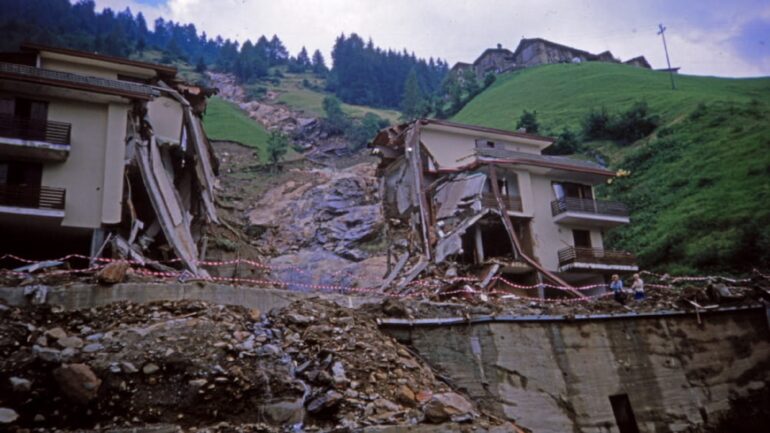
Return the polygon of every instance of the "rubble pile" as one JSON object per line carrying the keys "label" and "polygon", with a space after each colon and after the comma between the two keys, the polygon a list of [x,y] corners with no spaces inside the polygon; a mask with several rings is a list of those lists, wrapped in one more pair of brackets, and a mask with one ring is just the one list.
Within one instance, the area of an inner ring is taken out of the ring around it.
{"label": "rubble pile", "polygon": [[[47,305],[16,308],[0,304],[0,422],[12,431],[34,428],[41,431],[87,429],[115,429],[162,424],[185,430],[220,431],[298,432],[325,431],[378,431],[388,425],[429,425],[449,423],[444,431],[486,430],[494,422],[477,412],[469,401],[435,378],[429,367],[388,336],[379,332],[373,320],[362,314],[321,300],[294,304],[265,316],[258,311],[189,301],[146,304],[118,303],[88,310],[68,312]],[[497,432],[514,431],[510,426],[494,426]]]}

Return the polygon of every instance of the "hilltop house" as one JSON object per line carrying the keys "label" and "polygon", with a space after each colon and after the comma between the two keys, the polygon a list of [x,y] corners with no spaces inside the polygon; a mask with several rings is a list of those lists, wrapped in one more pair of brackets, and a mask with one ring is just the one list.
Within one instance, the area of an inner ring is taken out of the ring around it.
{"label": "hilltop house", "polygon": [[108,242],[127,256],[140,258],[150,245],[167,252],[167,258],[176,257],[190,270],[197,273],[198,246],[202,227],[208,222],[217,222],[213,193],[215,159],[202,129],[200,115],[205,106],[207,90],[178,81],[175,68],[91,53],[24,43],[19,52],[0,54],[0,231],[3,235],[0,253],[14,253],[49,258],[64,253],[102,254]]}
{"label": "hilltop house", "polygon": [[[476,270],[479,277],[488,283],[496,273],[520,284],[536,284],[541,282],[568,287],[604,283],[609,274],[630,272],[638,270],[632,253],[604,249],[604,233],[614,227],[629,223],[629,213],[624,204],[599,200],[595,196],[594,187],[613,177],[614,173],[594,163],[562,157],[542,155],[541,151],[553,143],[553,139],[536,135],[435,120],[421,120],[381,130],[370,145],[380,157],[386,215],[402,227],[410,227],[407,237],[421,256],[420,260],[408,273],[408,279],[414,278],[430,264],[437,266],[448,263]],[[540,296],[558,295],[563,292],[542,288]]]}
{"label": "hilltop house", "polygon": [[[494,48],[487,49],[470,65],[466,63],[459,62],[450,69],[450,73],[461,76],[464,71],[472,68],[479,80],[489,73],[499,74],[512,70],[545,64],[564,63],[578,63],[590,61],[596,61],[620,63],[608,50],[596,55],[586,51],[549,41],[541,38],[522,38],[516,49],[512,52],[504,48],[499,44]],[[647,68],[652,68],[643,56],[639,56],[622,63],[629,65]]]}

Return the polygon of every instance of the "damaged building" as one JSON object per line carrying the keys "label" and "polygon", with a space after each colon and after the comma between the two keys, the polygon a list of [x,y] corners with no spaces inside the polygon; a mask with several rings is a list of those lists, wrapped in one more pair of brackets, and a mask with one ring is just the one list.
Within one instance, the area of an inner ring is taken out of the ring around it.
{"label": "damaged building", "polygon": [[139,260],[145,256],[167,259],[176,258],[190,271],[197,274],[205,224],[218,222],[214,204],[215,158],[203,131],[200,117],[211,90],[186,84],[176,78],[176,68],[91,53],[24,43],[18,52],[0,54],[0,230],[3,234],[3,253],[14,253],[30,257],[51,258],[58,254],[79,253],[93,257],[112,252]]}
{"label": "damaged building", "polygon": [[634,256],[628,252],[604,249],[604,233],[614,227],[629,223],[628,209],[621,203],[598,200],[593,188],[616,174],[592,162],[541,154],[542,150],[553,144],[553,139],[536,135],[433,120],[422,120],[381,130],[370,145],[380,157],[386,215],[393,225],[407,228],[399,231],[406,240],[390,239],[393,244],[408,243],[409,249],[401,255],[387,280],[396,281],[399,273],[405,274],[400,281],[412,280],[430,267],[462,268],[476,274],[485,289],[497,274],[514,283],[531,285],[542,283],[539,296],[552,296],[563,293],[547,286],[572,287],[605,283],[610,274],[638,271]]}

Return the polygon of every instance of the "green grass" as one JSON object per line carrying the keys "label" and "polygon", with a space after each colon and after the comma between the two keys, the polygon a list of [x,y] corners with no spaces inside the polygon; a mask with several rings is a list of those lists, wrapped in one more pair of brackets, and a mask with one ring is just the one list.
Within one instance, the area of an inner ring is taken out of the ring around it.
{"label": "green grass", "polygon": [[[322,102],[325,97],[332,94],[322,90],[325,84],[324,80],[317,78],[313,73],[290,73],[284,72],[284,77],[280,79],[280,84],[276,85],[268,82],[260,82],[246,87],[263,87],[278,94],[277,101],[295,110],[314,116],[323,116]],[[397,111],[342,103],[342,110],[354,117],[362,117],[368,112],[373,113],[394,123],[398,122],[400,115]],[[303,84],[303,80],[307,80],[316,86],[319,90],[307,88]]]}
{"label": "green grass", "polygon": [[677,90],[671,91],[668,74],[616,64],[589,63],[577,65],[549,65],[507,74],[469,103],[452,120],[512,130],[523,109],[536,110],[543,131],[554,135],[566,126],[579,131],[580,120],[590,109],[605,106],[611,114],[626,109],[636,101],[646,100],[652,113],[661,116],[661,125],[651,136],[626,146],[607,141],[585,143],[588,149],[604,154],[613,169],[623,168],[631,171],[631,176],[617,179],[601,190],[606,197],[623,201],[631,207],[632,224],[607,233],[608,246],[635,251],[643,267],[678,273],[717,271],[728,272],[747,272],[753,267],[770,268],[770,116],[770,78],[746,79],[676,76]]}
{"label": "green grass", "polygon": [[241,110],[237,105],[215,96],[209,99],[204,120],[204,125],[207,136],[211,139],[235,141],[254,148],[258,151],[261,160],[265,160],[265,151],[269,134],[259,123],[248,117],[245,111]]}

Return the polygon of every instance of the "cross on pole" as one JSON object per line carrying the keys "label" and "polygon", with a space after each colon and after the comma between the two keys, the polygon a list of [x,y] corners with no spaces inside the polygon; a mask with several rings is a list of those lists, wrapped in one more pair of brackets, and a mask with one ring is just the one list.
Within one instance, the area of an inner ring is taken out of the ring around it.
{"label": "cross on pole", "polygon": [[674,72],[671,66],[669,55],[666,42],[665,35],[666,27],[659,23],[659,30],[657,34],[662,36],[662,39],[667,62],[668,68],[670,75],[672,89],[676,90],[674,79]]}

